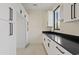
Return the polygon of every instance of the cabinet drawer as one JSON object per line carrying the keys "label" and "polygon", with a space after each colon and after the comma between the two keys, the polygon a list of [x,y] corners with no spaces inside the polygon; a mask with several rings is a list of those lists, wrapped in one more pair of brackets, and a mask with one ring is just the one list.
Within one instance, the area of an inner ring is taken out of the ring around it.
{"label": "cabinet drawer", "polygon": [[51,55],[60,55],[63,54],[59,51],[58,51],[56,47],[56,43],[53,41],[51,41],[49,45],[48,54]]}

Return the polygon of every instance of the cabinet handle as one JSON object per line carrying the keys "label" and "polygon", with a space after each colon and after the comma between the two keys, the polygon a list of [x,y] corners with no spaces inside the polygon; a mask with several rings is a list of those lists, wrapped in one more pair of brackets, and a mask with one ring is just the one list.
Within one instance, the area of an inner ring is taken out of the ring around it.
{"label": "cabinet handle", "polygon": [[61,51],[58,47],[55,47],[63,54],[66,52]]}
{"label": "cabinet handle", "polygon": [[50,42],[51,42],[49,39],[47,40]]}
{"label": "cabinet handle", "polygon": [[50,47],[50,43],[48,43],[48,47]]}
{"label": "cabinet handle", "polygon": [[71,4],[71,19],[76,18],[76,10],[75,6],[76,8],[76,4],[75,2],[72,6]]}
{"label": "cabinet handle", "polygon": [[22,10],[20,10],[20,14],[22,14]]}
{"label": "cabinet handle", "polygon": [[44,40],[45,42],[45,37]]}
{"label": "cabinet handle", "polygon": [[13,23],[9,23],[10,27],[10,35],[9,33],[10,36],[13,35]]}
{"label": "cabinet handle", "polygon": [[76,10],[75,6],[76,8],[76,3],[74,3],[74,18],[76,18],[75,14]]}
{"label": "cabinet handle", "polygon": [[71,5],[71,19],[73,19],[73,13],[72,15],[73,10],[72,7],[73,9],[73,5]]}
{"label": "cabinet handle", "polygon": [[9,8],[9,20],[12,21],[13,19],[13,10],[10,6]]}

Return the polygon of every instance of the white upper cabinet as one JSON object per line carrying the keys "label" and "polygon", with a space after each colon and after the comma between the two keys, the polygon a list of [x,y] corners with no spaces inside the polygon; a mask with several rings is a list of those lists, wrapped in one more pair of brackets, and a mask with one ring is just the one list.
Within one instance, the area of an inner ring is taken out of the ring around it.
{"label": "white upper cabinet", "polygon": [[13,4],[7,3],[3,3],[1,4],[0,5],[0,19],[7,20],[7,21],[12,20],[13,20],[14,16],[14,8]]}
{"label": "white upper cabinet", "polygon": [[78,20],[79,18],[79,3],[76,3],[75,8],[75,15]]}
{"label": "white upper cabinet", "polygon": [[52,11],[48,11],[48,25],[49,27],[53,27],[53,11],[51,10]]}
{"label": "white upper cabinet", "polygon": [[63,12],[62,10],[63,14],[63,17],[64,21],[70,21],[71,19],[71,4],[63,4]]}
{"label": "white upper cabinet", "polygon": [[9,20],[9,4],[5,3],[0,3],[0,18],[2,19]]}
{"label": "white upper cabinet", "polygon": [[69,22],[74,21],[79,19],[79,3],[66,3],[68,4],[63,4],[63,18],[65,22],[68,22],[71,21]]}

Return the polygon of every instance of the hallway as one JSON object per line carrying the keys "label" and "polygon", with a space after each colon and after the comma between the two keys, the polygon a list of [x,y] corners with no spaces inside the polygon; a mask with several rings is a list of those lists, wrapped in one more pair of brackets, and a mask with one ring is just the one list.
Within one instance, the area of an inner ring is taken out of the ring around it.
{"label": "hallway", "polygon": [[31,43],[26,47],[28,48],[18,48],[16,51],[17,55],[46,55],[47,54],[44,48],[42,43]]}

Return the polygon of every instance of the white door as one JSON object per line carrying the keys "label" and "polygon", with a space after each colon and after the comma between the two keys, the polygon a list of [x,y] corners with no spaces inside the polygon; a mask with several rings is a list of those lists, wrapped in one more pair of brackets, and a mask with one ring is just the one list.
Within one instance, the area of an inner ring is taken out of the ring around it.
{"label": "white door", "polygon": [[18,13],[17,13],[16,26],[16,34],[17,44],[17,48],[25,48],[26,42],[26,21],[24,17],[23,19],[23,16]]}

